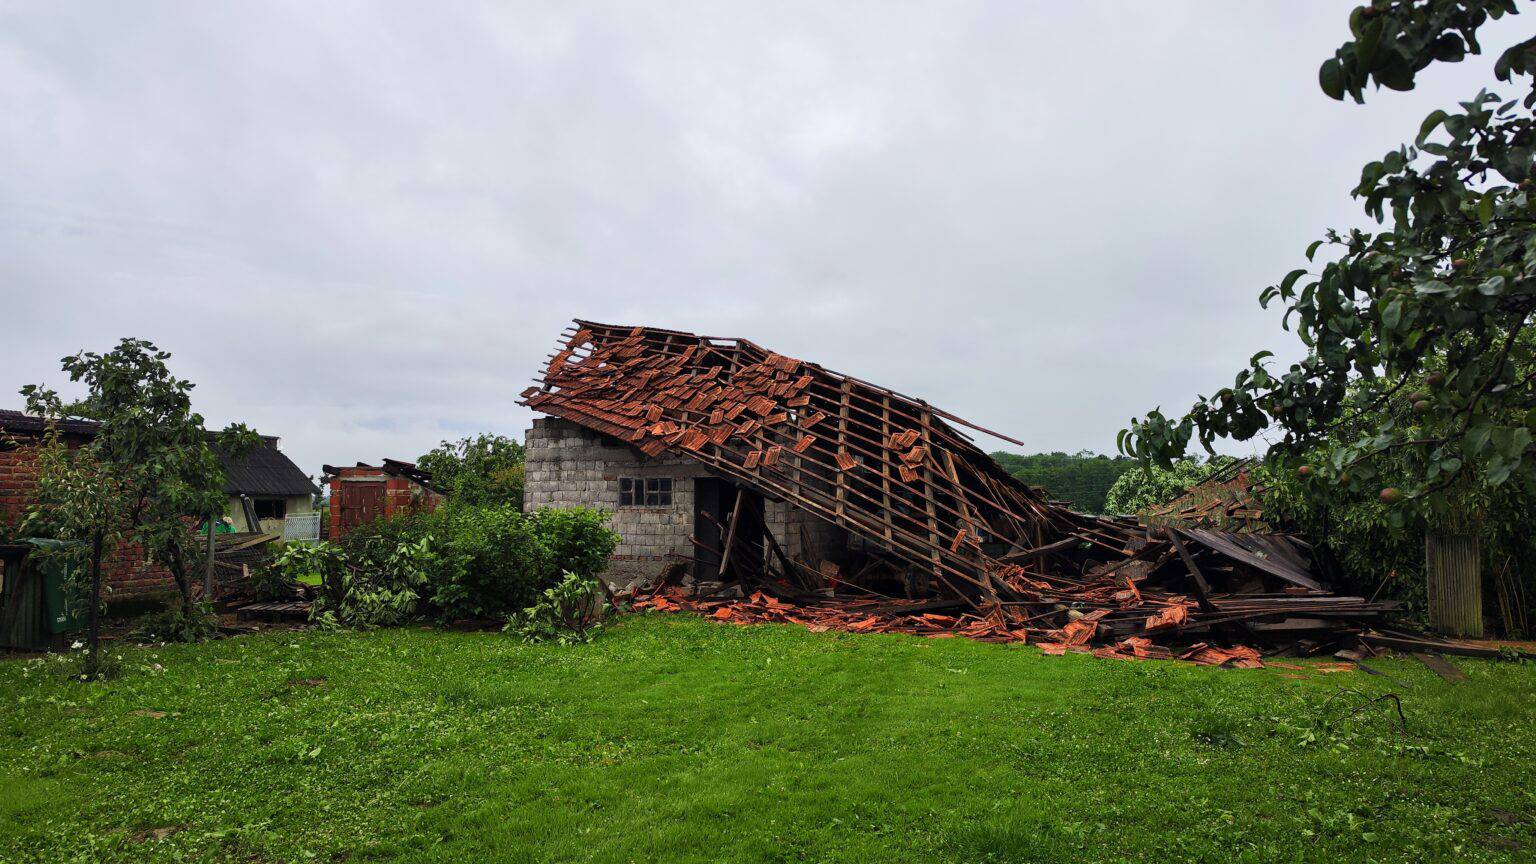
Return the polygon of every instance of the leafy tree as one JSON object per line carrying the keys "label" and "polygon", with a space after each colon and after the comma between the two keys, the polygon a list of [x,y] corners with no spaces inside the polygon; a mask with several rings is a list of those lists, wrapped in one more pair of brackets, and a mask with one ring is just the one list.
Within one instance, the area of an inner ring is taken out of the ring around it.
{"label": "leafy tree", "polygon": [[431,472],[435,482],[442,486],[457,502],[468,505],[521,504],[524,485],[523,463],[525,450],[519,442],[501,435],[481,434],[453,442],[445,441],[417,460],[417,466]]}
{"label": "leafy tree", "polygon": [[1207,462],[1194,457],[1184,457],[1167,466],[1149,466],[1145,469],[1130,470],[1121,474],[1107,492],[1105,503],[1105,513],[1133,515],[1174,500],[1211,475],[1216,468],[1231,461],[1230,457],[1217,457]]}
{"label": "leafy tree", "polygon": [[1073,508],[1086,513],[1104,513],[1106,493],[1121,475],[1136,464],[1134,460],[1124,457],[1107,457],[1084,450],[1074,454],[1058,452],[1025,455],[999,451],[990,455],[1001,467],[1026,484],[1043,488],[1053,497],[1069,502]]}
{"label": "leafy tree", "polygon": [[[1525,91],[1509,102],[1486,89],[1451,111],[1435,111],[1424,120],[1413,145],[1401,147],[1365,166],[1354,193],[1382,231],[1329,232],[1306,250],[1311,261],[1325,245],[1334,255],[1316,270],[1298,268],[1259,295],[1263,305],[1279,301],[1308,351],[1306,357],[1283,372],[1270,371],[1260,351],[1230,386],[1200,399],[1178,420],[1153,410],[1120,435],[1121,451],[1164,467],[1182,456],[1195,436],[1208,451],[1218,437],[1246,440],[1271,427],[1282,433],[1270,448],[1271,462],[1299,469],[1313,495],[1338,497],[1374,495],[1390,507],[1389,524],[1402,525],[1410,514],[1444,515],[1471,494],[1485,494],[1507,483],[1536,488],[1536,460],[1530,459],[1536,422],[1536,342],[1527,326],[1536,304],[1536,197],[1533,193],[1536,39],[1508,49],[1496,62],[1494,76]],[[1407,91],[1426,67],[1481,52],[1476,34],[1488,21],[1517,13],[1515,0],[1397,0],[1355,9],[1349,19],[1351,38],[1320,68],[1320,86],[1329,97],[1363,102],[1367,85]]]}
{"label": "leafy tree", "polygon": [[[85,383],[89,393],[83,402],[100,425],[94,435],[76,449],[67,445],[56,424],[69,409],[54,390],[32,385],[22,388],[29,410],[51,420],[40,455],[37,497],[28,515],[29,523],[67,539],[89,543],[88,642],[85,677],[93,680],[100,668],[99,647],[102,565],[105,552],[123,542],[139,545],[151,560],[169,569],[180,591],[182,616],[189,621],[197,613],[191,588],[199,547],[190,525],[224,512],[222,467],[208,447],[202,417],[190,409],[191,382],[174,377],[164,363],[171,356],[144,340],[125,338],[109,353],[82,352],[60,361],[72,381]],[[224,431],[220,444],[227,452],[243,452],[257,443],[254,432],[235,424]]]}

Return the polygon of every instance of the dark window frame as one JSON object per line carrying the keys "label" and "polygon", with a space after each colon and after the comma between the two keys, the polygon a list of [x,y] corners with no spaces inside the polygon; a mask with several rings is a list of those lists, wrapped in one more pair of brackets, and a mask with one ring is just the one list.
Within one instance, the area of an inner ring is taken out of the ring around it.
{"label": "dark window frame", "polygon": [[273,520],[286,518],[287,498],[253,498],[253,509],[259,520]]}
{"label": "dark window frame", "polygon": [[619,507],[673,507],[675,489],[674,478],[668,477],[641,478],[637,477],[620,477],[619,482]]}

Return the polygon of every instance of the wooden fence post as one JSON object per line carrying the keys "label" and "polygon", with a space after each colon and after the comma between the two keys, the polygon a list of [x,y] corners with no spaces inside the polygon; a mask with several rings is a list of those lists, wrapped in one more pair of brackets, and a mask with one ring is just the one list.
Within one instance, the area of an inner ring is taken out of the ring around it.
{"label": "wooden fence post", "polygon": [[206,566],[204,580],[203,600],[212,604],[213,598],[215,575],[215,529],[214,516],[210,514],[207,518],[206,551]]}

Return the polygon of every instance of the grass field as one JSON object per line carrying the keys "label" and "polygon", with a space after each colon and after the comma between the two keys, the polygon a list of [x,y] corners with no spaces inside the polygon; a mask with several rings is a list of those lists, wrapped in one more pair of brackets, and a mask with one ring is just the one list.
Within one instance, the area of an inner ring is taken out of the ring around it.
{"label": "grass field", "polygon": [[[1367,675],[1218,670],[1162,663],[1043,657],[1036,649],[881,635],[815,634],[793,627],[740,628],[687,617],[630,617],[586,647],[524,646],[501,634],[400,630],[365,633],[271,633],[195,646],[122,649],[124,676],[95,687],[66,681],[61,660],[0,661],[0,695],[7,703],[0,742],[0,861],[1074,861],[1531,861],[1536,853],[1536,666],[1457,661],[1472,679],[1450,686],[1411,660],[1379,663],[1400,684]],[[1344,687],[1401,693],[1409,729],[1399,732],[1385,702],[1344,720],[1357,697],[1328,698]]]}

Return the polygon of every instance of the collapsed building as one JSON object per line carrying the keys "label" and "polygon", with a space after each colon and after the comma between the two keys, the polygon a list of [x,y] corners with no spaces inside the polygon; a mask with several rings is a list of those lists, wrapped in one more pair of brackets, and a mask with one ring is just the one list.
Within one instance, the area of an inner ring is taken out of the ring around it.
{"label": "collapsed building", "polygon": [[527,437],[525,506],[588,506],[609,510],[622,537],[607,578],[635,592],[640,606],[695,609],[728,621],[788,620],[820,627],[961,635],[1130,657],[1177,656],[1211,663],[1257,664],[1259,642],[1307,653],[1359,635],[1395,604],[1331,594],[1310,570],[1307,544],[1295,537],[1252,531],[1234,532],[1077,513],[1018,481],[975,445],[965,429],[1013,441],[925,402],[740,339],[578,321],[566,331],[537,384],[523,392],[521,403],[541,413]]}

